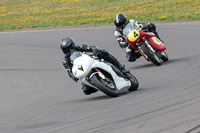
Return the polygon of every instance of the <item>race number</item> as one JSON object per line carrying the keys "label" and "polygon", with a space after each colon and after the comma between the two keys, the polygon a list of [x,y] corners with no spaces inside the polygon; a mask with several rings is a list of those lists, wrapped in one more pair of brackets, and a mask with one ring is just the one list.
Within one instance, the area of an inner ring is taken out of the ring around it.
{"label": "race number", "polygon": [[128,37],[129,41],[133,42],[137,40],[139,38],[140,34],[141,33],[137,30],[132,30],[128,35]]}
{"label": "race number", "polygon": [[155,43],[158,45],[162,44],[161,43],[161,41],[156,37],[152,37],[152,39],[154,42]]}
{"label": "race number", "polygon": [[137,34],[134,30],[134,37],[138,37],[140,35],[138,34]]}

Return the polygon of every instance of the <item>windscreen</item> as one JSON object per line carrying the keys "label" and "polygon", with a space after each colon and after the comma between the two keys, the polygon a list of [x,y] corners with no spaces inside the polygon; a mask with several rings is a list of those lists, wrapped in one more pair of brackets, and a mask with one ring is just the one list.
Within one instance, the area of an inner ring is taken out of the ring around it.
{"label": "windscreen", "polygon": [[124,34],[126,38],[127,37],[130,31],[134,30],[135,27],[134,27],[129,23],[124,27],[123,32],[123,36]]}
{"label": "windscreen", "polygon": [[74,60],[82,55],[82,52],[76,51],[78,52],[74,52],[70,57],[70,61],[73,62]]}

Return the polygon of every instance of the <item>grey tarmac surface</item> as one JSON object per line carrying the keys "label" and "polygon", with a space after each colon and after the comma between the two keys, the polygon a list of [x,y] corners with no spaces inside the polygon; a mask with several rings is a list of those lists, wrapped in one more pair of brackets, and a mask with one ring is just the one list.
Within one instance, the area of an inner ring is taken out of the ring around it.
{"label": "grey tarmac surface", "polygon": [[[161,37],[165,42],[167,48],[166,52],[170,60],[158,67],[147,61],[143,58],[131,63],[126,60],[125,55],[125,50],[120,49],[113,35],[115,27],[109,26],[90,28],[84,28],[40,31],[4,32],[0,32],[0,133],[195,133],[200,132],[200,36],[200,21],[194,22],[184,22],[166,23],[156,24]],[[96,45],[100,48],[106,49],[122,62],[138,79],[140,83],[139,90],[129,93],[124,93],[116,98],[111,98],[100,92],[87,96],[82,93],[81,86],[81,82],[76,83],[69,78],[66,71],[62,65],[63,54],[59,48],[59,42],[62,38],[68,36],[72,37],[77,44],[84,44]]]}

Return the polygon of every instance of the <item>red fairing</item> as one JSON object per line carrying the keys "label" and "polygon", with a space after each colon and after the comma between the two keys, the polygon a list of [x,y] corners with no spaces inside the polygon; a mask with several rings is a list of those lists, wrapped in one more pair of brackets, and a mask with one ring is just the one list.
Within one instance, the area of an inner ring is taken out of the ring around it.
{"label": "red fairing", "polygon": [[126,41],[134,48],[132,49],[138,50],[138,49],[136,45],[137,40],[133,42],[131,42],[128,38],[127,36]]}
{"label": "red fairing", "polygon": [[[161,51],[165,50],[166,48],[164,44],[154,35],[156,34],[151,33],[147,33],[141,30],[139,31],[139,35],[137,39],[138,40],[132,41],[131,42],[128,38],[128,36],[126,39],[129,44],[136,50],[138,50],[137,46],[136,45],[137,41],[144,37],[148,38],[147,39],[156,50]],[[139,44],[141,44],[140,42]]]}
{"label": "red fairing", "polygon": [[147,39],[154,48],[158,51],[162,51],[166,49],[165,45],[156,37],[149,37],[151,38],[147,38]]}
{"label": "red fairing", "polygon": [[[137,40],[133,41],[130,41],[128,38],[128,36],[126,39],[129,44],[135,49],[137,50],[138,49],[136,45],[137,41],[143,38],[144,37],[150,38],[151,37],[155,36],[155,35],[151,33],[147,33],[141,30],[139,32],[139,38],[138,36]],[[138,28],[137,27],[137,29],[138,29]]]}
{"label": "red fairing", "polygon": [[[145,36],[145,31],[144,33],[141,29],[141,31],[139,31],[139,37],[136,39],[138,40],[132,41],[131,42],[127,36],[126,40],[135,50],[139,50],[138,49],[136,45],[137,41],[141,39],[143,39],[141,38]],[[136,31],[138,28],[140,27],[136,28]]]}

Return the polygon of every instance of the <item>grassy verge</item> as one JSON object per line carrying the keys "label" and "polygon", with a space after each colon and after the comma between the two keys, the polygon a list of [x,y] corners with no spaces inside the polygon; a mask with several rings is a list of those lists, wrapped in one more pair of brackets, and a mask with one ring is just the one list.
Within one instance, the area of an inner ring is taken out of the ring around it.
{"label": "grassy verge", "polygon": [[73,1],[65,0],[0,0],[0,30],[9,29],[32,28],[38,27],[57,26],[64,26],[73,25],[90,24],[113,23],[114,16],[118,13],[124,13],[128,18],[132,18],[138,21],[165,21],[188,20],[200,20],[200,0],[142,0],[144,1],[136,0],[71,0]]}

